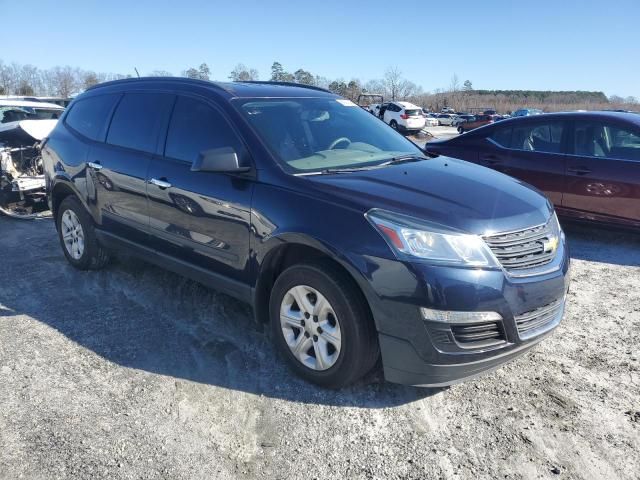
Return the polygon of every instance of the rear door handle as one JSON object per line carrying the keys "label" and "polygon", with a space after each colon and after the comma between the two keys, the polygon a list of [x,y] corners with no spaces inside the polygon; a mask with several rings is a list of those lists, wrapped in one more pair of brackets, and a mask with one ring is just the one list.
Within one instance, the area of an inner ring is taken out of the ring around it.
{"label": "rear door handle", "polygon": [[173,185],[167,181],[165,180],[167,179],[159,179],[153,178],[149,180],[149,183],[157,186],[162,189],[166,189],[171,187]]}
{"label": "rear door handle", "polygon": [[494,155],[485,155],[481,157],[481,160],[485,161],[488,163],[493,165],[503,163],[503,161],[496,156]]}
{"label": "rear door handle", "polygon": [[585,175],[591,173],[591,170],[585,167],[574,167],[566,169],[568,172],[577,174],[578,175]]}
{"label": "rear door handle", "polygon": [[87,165],[88,167],[93,169],[94,170],[100,170],[104,167],[99,163],[101,162],[98,161],[94,162],[88,162]]}

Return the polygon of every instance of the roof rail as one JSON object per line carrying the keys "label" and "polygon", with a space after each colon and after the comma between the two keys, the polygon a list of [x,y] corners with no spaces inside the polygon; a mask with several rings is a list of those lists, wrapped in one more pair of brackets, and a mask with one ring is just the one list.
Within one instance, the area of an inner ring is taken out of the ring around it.
{"label": "roof rail", "polygon": [[296,87],[300,88],[304,88],[330,93],[334,93],[327,89],[321,87],[305,84],[293,82],[279,81],[265,81],[252,80],[246,81],[233,82],[236,83],[261,84],[266,85],[275,85]]}
{"label": "roof rail", "polygon": [[224,86],[216,82],[206,80],[194,79],[186,77],[168,76],[163,76],[161,77],[141,77],[137,78],[135,77],[113,80],[96,84],[86,89],[86,91],[115,84],[128,83],[132,83],[148,81],[177,81],[181,83],[195,83],[208,86],[212,86],[224,91],[229,92]]}

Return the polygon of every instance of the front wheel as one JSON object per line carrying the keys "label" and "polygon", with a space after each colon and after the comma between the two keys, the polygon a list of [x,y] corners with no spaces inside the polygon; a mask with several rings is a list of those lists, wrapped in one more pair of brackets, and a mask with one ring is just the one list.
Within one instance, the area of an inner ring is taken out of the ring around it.
{"label": "front wheel", "polygon": [[457,129],[458,133],[461,134],[465,131],[464,130],[462,126],[459,126]]}
{"label": "front wheel", "polygon": [[56,224],[60,242],[64,253],[69,263],[80,270],[99,269],[105,266],[109,260],[108,252],[98,244],[96,237],[92,219],[78,199],[73,196],[68,196],[61,202],[57,212]]}
{"label": "front wheel", "polygon": [[270,302],[270,317],[273,336],[277,347],[291,368],[304,379],[328,388],[339,388],[354,382],[366,374],[374,366],[379,354],[375,329],[363,296],[358,289],[342,271],[329,263],[295,265],[287,269],[278,277],[272,290]]}

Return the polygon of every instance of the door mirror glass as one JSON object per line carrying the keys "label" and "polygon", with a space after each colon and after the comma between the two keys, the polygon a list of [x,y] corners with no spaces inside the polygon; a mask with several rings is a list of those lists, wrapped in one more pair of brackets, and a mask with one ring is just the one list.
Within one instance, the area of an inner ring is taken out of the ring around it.
{"label": "door mirror glass", "polygon": [[232,147],[224,147],[201,151],[191,168],[191,171],[215,172],[224,173],[234,173],[247,172],[251,168],[240,166],[238,154]]}

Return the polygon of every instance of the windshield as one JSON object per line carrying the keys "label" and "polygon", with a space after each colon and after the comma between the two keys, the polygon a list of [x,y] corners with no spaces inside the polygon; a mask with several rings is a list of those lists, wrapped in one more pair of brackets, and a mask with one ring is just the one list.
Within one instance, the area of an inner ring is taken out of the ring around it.
{"label": "windshield", "polygon": [[339,98],[286,98],[264,99],[242,99],[240,105],[236,104],[242,114],[254,128],[283,167],[290,173],[309,173],[332,169],[355,168],[373,166],[383,163],[397,156],[408,155],[423,156],[422,152],[412,143],[351,101]]}

